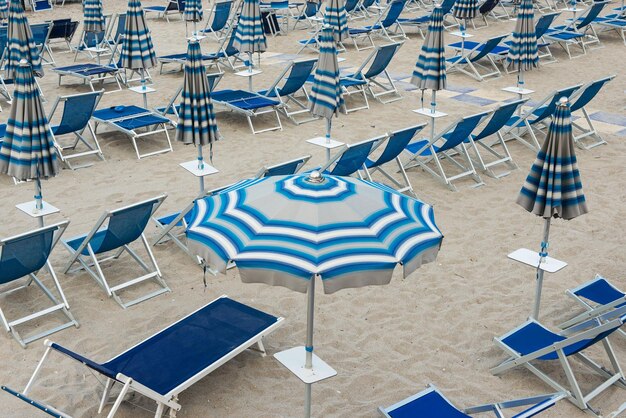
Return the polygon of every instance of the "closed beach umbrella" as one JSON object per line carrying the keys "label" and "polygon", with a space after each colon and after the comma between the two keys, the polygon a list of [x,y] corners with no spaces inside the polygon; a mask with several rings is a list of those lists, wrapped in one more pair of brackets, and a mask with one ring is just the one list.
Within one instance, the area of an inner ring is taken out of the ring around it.
{"label": "closed beach umbrella", "polygon": [[35,180],[36,193],[35,198],[37,209],[42,209],[41,180],[58,175],[59,165],[51,131],[35,80],[31,66],[26,60],[22,60],[16,70],[14,97],[7,123],[5,138],[0,145],[0,173],[6,174],[22,181]]}
{"label": "closed beach umbrella", "polygon": [[334,29],[330,26],[326,26],[321,30],[319,42],[319,57],[310,96],[310,106],[312,114],[325,118],[327,122],[327,127],[326,138],[330,141],[331,125],[332,117],[344,104],[340,83],[340,72],[337,57],[337,48],[335,39],[333,35]]}
{"label": "closed beach umbrella", "polygon": [[9,15],[9,7],[7,1],[9,0],[0,0],[0,20],[7,20]]}
{"label": "closed beach umbrella", "polygon": [[[125,24],[125,30],[122,42],[121,57],[120,56],[121,67],[139,72],[141,75],[142,88],[145,89],[145,71],[153,67],[157,64],[156,56],[153,45],[150,32],[146,24],[143,10],[139,0],[129,0]],[[144,92],[144,105],[147,109],[147,94]]]}
{"label": "closed beach umbrella", "polygon": [[[217,140],[217,126],[210,96],[210,90],[206,74],[206,69],[202,63],[200,43],[192,39],[188,44],[187,56],[185,64],[184,79],[182,94],[182,100],[180,104],[178,123],[176,129],[176,140],[188,144],[196,144],[198,151],[198,169],[202,171],[204,167],[202,146],[210,145],[210,157],[212,161],[212,143]],[[201,194],[204,190],[203,176],[199,176]]]}
{"label": "closed beach umbrella", "polygon": [[[540,266],[547,254],[550,224],[552,217],[569,220],[588,212],[578,169],[572,132],[571,112],[567,98],[561,98],[557,105],[553,120],[550,125],[546,140],[541,148],[517,199],[517,203],[529,212],[545,219],[543,239],[540,254]],[[535,304],[533,310],[533,318],[538,318],[543,276],[543,269],[537,268],[537,277]]]}
{"label": "closed beach umbrella", "polygon": [[523,0],[519,8],[515,29],[512,35],[512,40],[506,60],[506,66],[514,70],[518,70],[518,88],[522,88],[524,83],[524,72],[532,69],[538,66],[538,51],[534,19],[533,5],[532,0]]}
{"label": "closed beach umbrella", "polygon": [[476,17],[479,8],[477,0],[457,0],[454,5],[453,16],[458,19],[470,20]]}
{"label": "closed beach umbrella", "polygon": [[185,5],[183,17],[186,22],[194,22],[194,31],[193,35],[196,35],[196,23],[202,21],[203,15],[202,0],[186,0]]}
{"label": "closed beach umbrella", "polygon": [[336,42],[341,42],[348,37],[348,31],[347,14],[345,8],[345,0],[327,0],[323,23],[326,25],[330,25],[334,30],[333,35]]}
{"label": "closed beach umbrella", "polygon": [[267,44],[262,22],[260,9],[259,0],[244,0],[243,6],[235,32],[235,38],[233,42],[233,47],[242,53],[246,53],[249,55],[248,66],[252,70],[252,54],[264,52],[267,48]]}
{"label": "closed beach umbrella", "polygon": [[[442,234],[436,226],[432,207],[383,185],[349,177],[311,175],[272,176],[259,179],[245,180],[219,194],[197,200],[187,232],[189,249],[224,274],[228,261],[234,261],[238,268],[243,282],[276,285],[307,294],[307,331],[306,346],[296,350],[302,355],[302,366],[313,373],[313,322],[315,283],[321,277],[324,293],[332,293],[342,289],[389,284],[396,265],[402,264],[404,278],[424,264],[435,260],[442,240]],[[311,383],[306,385],[305,416],[310,416]]]}
{"label": "closed beach umbrella", "polygon": [[42,78],[44,74],[40,56],[37,48],[33,40],[32,32],[22,6],[19,0],[12,0],[10,4],[8,28],[7,37],[8,35],[6,62],[6,72],[7,78],[14,79],[21,61],[26,59],[35,74]]}
{"label": "closed beach umbrella", "polygon": [[83,5],[84,19],[84,32],[99,33],[104,31],[106,26],[105,21],[103,14],[103,9],[101,0],[85,0]]}

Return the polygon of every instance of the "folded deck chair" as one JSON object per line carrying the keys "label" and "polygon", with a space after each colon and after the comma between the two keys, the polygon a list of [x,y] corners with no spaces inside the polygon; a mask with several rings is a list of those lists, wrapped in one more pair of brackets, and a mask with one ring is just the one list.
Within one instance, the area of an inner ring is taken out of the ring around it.
{"label": "folded deck chair", "polygon": [[[507,123],[521,106],[529,100],[527,99],[521,99],[499,105],[493,112],[489,120],[485,125],[482,131],[476,134],[471,135],[468,140],[477,157],[478,164],[478,168],[494,178],[500,178],[510,174],[510,171],[501,172],[497,174],[493,171],[492,167],[504,164],[510,169],[517,169],[517,165],[514,163],[503,136],[500,131],[505,128]],[[487,152],[491,158],[488,162],[479,150],[479,148]],[[494,134],[497,140],[486,143],[486,138],[491,138]],[[493,149],[496,145],[500,147],[500,151]]]}
{"label": "folded deck chair", "polygon": [[[558,333],[553,332],[535,320],[531,319],[504,335],[495,339],[496,344],[505,351],[509,358],[490,370],[497,375],[509,370],[522,366],[540,378],[543,382],[557,390],[569,393],[568,400],[581,409],[589,411],[598,415],[597,411],[590,406],[589,402],[607,389],[614,385],[626,390],[626,380],[607,337],[620,328],[626,320],[626,306],[621,309],[621,316],[609,322],[601,323],[594,319],[582,323]],[[583,394],[569,360],[575,357],[596,375],[605,379],[601,384],[587,394]],[[601,342],[608,357],[613,370],[599,364],[586,355],[583,351]],[[566,378],[568,388],[540,369],[538,364],[553,363],[556,359],[560,363]]]}
{"label": "folded deck chair", "polygon": [[[49,261],[50,255],[56,244],[70,222],[64,221],[0,240],[0,295],[7,296],[26,288],[35,283],[51,301],[54,305],[14,320],[8,319],[4,311],[0,308],[0,319],[5,330],[11,334],[24,348],[31,342],[72,326],[78,327],[78,323],[71,314],[69,306],[57,277]],[[30,322],[39,320],[43,317],[56,312],[64,314],[68,321],[59,325],[58,321],[51,329],[47,324],[48,329],[26,337],[21,337],[17,329]],[[51,292],[38,276],[45,267],[48,271],[60,297],[60,300]],[[26,303],[20,303],[21,307],[25,307]],[[23,283],[18,286],[14,285],[19,282]]]}
{"label": "folded deck chair", "polygon": [[[97,129],[99,123],[103,124],[111,128],[116,131],[124,133],[130,138],[138,159],[168,152],[173,151],[167,127],[174,127],[174,124],[167,118],[154,111],[133,105],[129,106],[115,106],[108,108],[97,110],[93,113],[93,118],[96,123],[94,129],[94,133]],[[148,152],[140,153],[137,141],[138,139],[152,137],[161,133],[165,134],[166,140],[166,146],[156,150]]]}
{"label": "folded deck chair", "polygon": [[[582,113],[587,126],[584,126],[579,122],[581,119],[572,122],[572,127],[576,130],[581,130],[580,134],[574,136],[574,140],[577,145],[584,149],[589,149],[599,145],[606,144],[606,142],[600,135],[594,126],[588,112],[587,113],[586,107],[597,95],[603,87],[615,77],[615,75],[611,75],[591,82],[585,85],[572,94],[571,99],[571,104],[570,109],[572,114],[580,110]],[[593,138],[596,142],[587,142],[583,140],[586,138]]]}
{"label": "folded deck chair", "polygon": [[443,393],[433,385],[428,385],[428,389],[386,408],[379,406],[379,410],[383,417],[392,418],[460,418],[469,417],[474,414],[492,413],[499,418],[504,418],[503,409],[515,409],[524,408],[524,410],[516,414],[514,418],[530,418],[554,406],[556,402],[566,397],[566,393],[558,392],[553,394],[537,396],[498,403],[482,405],[461,410],[452,404]]}
{"label": "folded deck chair", "polygon": [[[106,211],[98,220],[90,232],[62,241],[71,255],[70,259],[67,263],[64,272],[68,273],[85,270],[105,291],[108,295],[125,308],[159,295],[171,291],[164,281],[144,232],[150,218],[167,196],[161,195],[154,198],[146,200],[111,211]],[[118,259],[125,250],[142,268],[147,273],[139,277],[127,280],[120,284],[113,286],[109,284],[109,280],[104,276],[102,263]],[[128,302],[123,302],[118,292],[151,279],[159,285],[159,289]],[[140,239],[146,250],[152,267],[148,266],[129,245]],[[78,268],[73,268],[75,263],[79,264]]]}
{"label": "folded deck chair", "polygon": [[157,18],[164,18],[169,23],[169,14],[179,14],[182,20],[182,14],[184,11],[184,0],[165,0],[166,4],[165,6],[147,6],[143,8],[143,9],[147,17],[151,13],[155,13]]}
{"label": "folded deck chair", "polygon": [[214,3],[210,11],[205,27],[199,31],[199,34],[212,35],[218,42],[224,39],[230,23],[231,23],[231,16],[234,3],[234,0],[221,0]]}
{"label": "folded deck chair", "polygon": [[[456,50],[458,54],[445,60],[448,65],[447,72],[459,71],[479,81],[483,81],[490,77],[500,77],[501,73],[496,64],[496,60],[502,60],[508,53],[509,48],[506,46],[499,45],[509,34],[505,34],[490,38],[483,43],[465,40],[464,43],[460,42],[447,45]],[[487,65],[483,65],[486,61]],[[480,68],[483,72],[479,71]]]}
{"label": "folded deck chair", "polygon": [[316,171],[318,171],[323,174],[327,174],[335,176],[345,176],[358,175],[359,170],[363,169],[369,155],[386,140],[387,135],[382,135],[353,144],[343,145],[338,152]]}
{"label": "folded deck chair", "polygon": [[[58,156],[61,160],[68,168],[73,169],[90,166],[90,164],[75,166],[71,163],[73,159],[80,158],[92,155],[104,160],[103,155],[94,130],[90,123],[90,120],[103,94],[103,91],[94,92],[63,96],[59,96],[55,102],[49,115],[48,120],[52,121],[57,109],[62,103],[63,111],[60,121],[57,125],[51,123],[51,129],[53,134]],[[73,142],[68,145],[61,144],[60,137],[71,133],[74,137]],[[68,150],[75,150],[80,142],[88,149],[85,151],[80,151],[69,154],[65,152]],[[90,138],[86,138],[85,131],[86,129],[89,133]]]}
{"label": "folded deck chair", "polygon": [[[377,157],[369,156],[364,163],[364,170],[368,180],[372,181],[372,174],[379,172],[390,181],[391,181],[397,191],[402,193],[407,192],[412,195],[415,196],[412,186],[402,163],[400,157],[405,148],[411,141],[427,124],[423,124],[411,126],[403,129],[394,131],[387,134],[385,142],[385,147]],[[404,183],[400,182],[382,167],[394,159],[398,167],[398,172],[401,173]]]}
{"label": "folded deck chair", "polygon": [[[248,123],[253,134],[277,130],[283,130],[278,111],[283,105],[279,100],[273,99],[251,91],[226,89],[212,92],[211,96],[213,103],[233,112],[246,116]],[[251,118],[260,116],[265,114],[274,114],[277,124],[270,127],[256,130]]]}
{"label": "folded deck chair", "polygon": [[[466,141],[479,124],[486,118],[489,112],[482,112],[457,119],[433,138],[427,138],[410,143],[405,149],[410,158],[403,164],[405,169],[420,167],[435,177],[453,191],[457,190],[452,181],[469,176],[476,182],[475,188],[484,184],[475,169],[466,147]],[[451,176],[445,173],[441,160],[448,160],[459,172]],[[435,170],[429,166],[432,161],[435,165]],[[458,161],[461,158],[463,162]]]}
{"label": "folded deck chair", "polygon": [[[349,36],[352,40],[355,47],[358,51],[375,47],[372,36],[376,35],[387,39],[392,42],[395,38],[408,39],[398,20],[406,4],[406,0],[393,0],[387,4],[385,10],[372,25],[368,25],[357,28],[349,28],[348,32]],[[359,41],[365,39],[369,40],[370,46],[359,48]],[[390,29],[394,26],[394,30]]]}
{"label": "folded deck chair", "polygon": [[78,21],[73,21],[69,18],[65,19],[52,20],[52,26],[45,49],[48,56],[48,61],[55,65],[54,57],[52,51],[52,45],[55,44],[64,42],[70,52],[72,48],[71,43],[74,35],[78,27],[79,23]]}
{"label": "folded deck chair", "polygon": [[[317,62],[317,58],[305,59],[291,61],[279,75],[274,82],[268,89],[259,91],[258,93],[267,97],[278,99],[282,105],[279,111],[297,125],[318,119],[310,113],[309,104],[309,96],[304,87],[305,84],[310,77]],[[309,117],[296,116],[298,115],[305,115]]]}
{"label": "folded deck chair", "polygon": [[256,345],[261,354],[266,356],[262,340],[283,324],[284,318],[274,316],[224,296],[213,301],[125,351],[105,362],[97,362],[46,339],[44,354],[23,392],[24,396],[29,395],[46,359],[54,351],[80,363],[107,379],[98,412],[101,412],[109,398],[112,387],[118,383],[123,386],[107,416],[111,418],[117,413],[126,395],[132,391],[156,401],[155,417],[160,418],[169,408],[172,417],[181,409],[178,397],[181,393],[242,352]]}

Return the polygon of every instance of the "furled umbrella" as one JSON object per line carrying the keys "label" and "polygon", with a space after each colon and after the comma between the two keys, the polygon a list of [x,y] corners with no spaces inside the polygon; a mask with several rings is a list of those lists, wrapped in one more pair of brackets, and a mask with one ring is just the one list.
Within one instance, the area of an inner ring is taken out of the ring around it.
{"label": "furled umbrella", "polygon": [[34,42],[32,32],[22,6],[19,0],[10,0],[9,17],[7,35],[7,49],[6,62],[5,66],[7,78],[14,79],[22,60],[26,60],[30,65],[30,67],[36,76],[43,77],[44,74],[42,66],[41,57],[38,49]]}
{"label": "furled umbrella", "polygon": [[536,293],[532,317],[538,319],[544,271],[541,266],[548,254],[548,241],[551,221],[552,217],[570,220],[588,212],[578,168],[572,132],[571,112],[567,98],[563,97],[559,101],[545,141],[541,148],[517,199],[517,203],[528,211],[545,219],[543,235],[537,271]]}
{"label": "furled umbrella", "polygon": [[146,24],[144,14],[140,0],[129,0],[125,24],[125,30],[122,45],[120,61],[121,67],[130,70],[139,72],[141,76],[141,92],[143,93],[144,107],[148,108],[147,101],[147,91],[145,74],[147,70],[155,66],[157,62],[150,32]]}
{"label": "furled umbrella", "polygon": [[519,6],[515,29],[512,34],[512,39],[506,61],[506,66],[518,71],[517,89],[521,92],[524,86],[524,72],[529,71],[538,66],[538,51],[534,19],[533,5],[532,0],[522,0],[520,7]]}
{"label": "furled umbrella", "polygon": [[105,19],[103,13],[103,8],[101,0],[84,0],[83,7],[84,19],[83,23],[85,32],[96,33],[100,33],[104,31],[106,26]]}
{"label": "furled umbrella", "polygon": [[[202,62],[200,43],[196,40],[189,40],[184,75],[182,94],[182,99],[179,110],[179,118],[176,130],[176,140],[188,144],[195,144],[198,152],[197,165],[197,172],[202,173],[205,168],[203,156],[203,146],[210,145],[210,157],[212,161],[212,145],[217,139],[217,126],[210,96],[210,90],[205,68]],[[199,174],[200,188],[200,193],[204,193],[204,183],[203,176]]]}
{"label": "furled umbrella", "polygon": [[340,108],[344,106],[344,102],[340,82],[340,72],[337,57],[337,49],[333,27],[326,25],[321,29],[319,44],[319,55],[318,64],[314,76],[310,97],[310,104],[311,114],[326,118],[326,140],[329,144],[331,140],[331,124],[333,115],[337,114]]}
{"label": "furled umbrella", "polygon": [[345,8],[345,0],[327,0],[323,22],[326,25],[330,25],[334,30],[333,35],[336,42],[340,43],[348,37],[348,31],[347,14]]}
{"label": "furled umbrella", "polygon": [[431,132],[431,138],[435,137],[434,136],[436,107],[436,91],[445,89],[447,84],[444,43],[443,11],[441,7],[437,5],[432,12],[426,36],[412,76],[411,83],[422,90],[422,109],[424,109],[423,102],[423,93],[425,89],[430,89],[432,93],[430,114],[432,115]]}
{"label": "furled umbrella", "polygon": [[468,21],[474,19],[478,13],[479,7],[478,0],[456,0],[453,11],[453,16],[457,19],[465,21],[465,27],[461,23],[461,28],[462,44],[464,43],[465,35],[465,28],[467,27]]}
{"label": "furled umbrella", "polygon": [[9,15],[9,6],[7,2],[9,0],[0,0],[0,21],[5,21],[8,19]]}
{"label": "furled umbrella", "polygon": [[404,278],[424,264],[435,260],[442,240],[442,234],[436,226],[432,207],[383,185],[354,178],[314,174],[275,176],[243,181],[219,194],[197,200],[187,232],[189,250],[203,259],[205,263],[224,273],[229,260],[235,262],[243,282],[276,285],[307,294],[307,329],[306,346],[289,349],[275,355],[278,360],[300,376],[306,384],[305,417],[310,416],[311,384],[315,379],[333,376],[336,372],[313,354],[313,317],[316,280],[320,279],[325,293],[333,293],[342,289],[389,284],[396,265],[402,264]]}
{"label": "furled umbrella", "polygon": [[[253,64],[253,54],[264,52],[267,48],[267,43],[262,22],[259,0],[244,0],[242,9],[234,35],[233,47],[241,53],[248,53],[248,61],[247,63],[249,71],[252,72]],[[251,85],[251,76],[249,80]]]}
{"label": "furled umbrella", "polygon": [[[193,32],[192,36],[197,36],[196,23],[202,21],[203,15],[202,0],[185,0],[185,7],[183,15],[185,22],[193,22]],[[187,24],[186,26],[186,33],[187,31]]]}
{"label": "furled umbrella", "polygon": [[[14,98],[12,102],[4,139],[0,144],[0,173],[6,174],[22,181],[34,180],[35,186],[35,211],[42,211],[44,203],[42,199],[41,186],[41,180],[56,176],[59,171],[59,165],[53,138],[41,99],[39,90],[36,84],[31,66],[26,60],[22,60],[16,70]],[[39,217],[40,226],[43,226],[43,217]]]}

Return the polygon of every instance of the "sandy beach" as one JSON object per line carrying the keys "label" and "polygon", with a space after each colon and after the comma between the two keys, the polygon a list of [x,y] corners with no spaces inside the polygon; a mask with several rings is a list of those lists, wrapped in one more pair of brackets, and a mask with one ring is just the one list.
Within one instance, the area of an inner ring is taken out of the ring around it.
{"label": "sandy beach", "polygon": [[[411,169],[408,174],[418,198],[434,206],[436,221],[445,237],[436,262],[426,264],[406,280],[398,267],[389,285],[345,290],[325,296],[319,288],[316,303],[315,352],[338,371],[338,376],[313,386],[313,415],[317,417],[376,417],[378,405],[390,405],[424,389],[429,382],[437,386],[461,407],[552,392],[551,388],[522,368],[494,377],[488,370],[506,358],[492,340],[527,320],[534,296],[535,270],[507,258],[507,254],[520,247],[538,250],[544,221],[514,203],[536,154],[516,141],[507,143],[519,169],[498,180],[482,174],[485,185],[474,189],[472,179],[457,181],[458,191],[453,193],[423,170]],[[62,274],[69,253],[60,244],[50,258],[80,326],[54,334],[49,339],[103,362],[222,294],[286,319],[286,323],[265,341],[268,357],[246,351],[181,394],[179,417],[301,417],[305,386],[270,355],[305,342],[306,296],[281,287],[242,283],[235,268],[223,275],[209,276],[204,289],[202,269],[175,245],[167,243],[152,247],[171,292],[123,310],[86,273]],[[576,150],[589,213],[570,221],[553,220],[550,238],[550,255],[568,263],[565,269],[545,276],[541,321],[552,327],[581,311],[563,292],[600,274],[625,290],[626,194],[623,176],[626,163],[626,47],[617,33],[601,33],[602,46],[572,61],[557,45],[551,49],[558,60],[526,74],[526,86],[535,91],[530,100],[538,101],[557,88],[618,74],[588,107],[589,113],[599,115],[595,126],[608,144],[588,150]],[[88,232],[105,209],[112,209],[164,193],[168,196],[158,213],[165,214],[184,208],[197,194],[197,180],[178,165],[195,158],[196,148],[175,142],[172,130],[173,152],[137,160],[129,138],[101,127],[97,134],[106,160],[75,171],[64,169],[57,177],[43,182],[43,198],[62,210],[45,221],[71,220],[65,238]],[[261,167],[311,153],[310,169],[325,162],[324,150],[304,142],[325,132],[323,119],[297,126],[283,117],[283,130],[252,135],[244,116],[218,111],[217,122],[224,139],[213,145],[213,164],[220,172],[205,179],[208,189],[253,176]],[[102,387],[86,367],[55,354],[46,365],[30,395],[76,417],[96,416]],[[370,108],[333,119],[333,137],[347,143],[353,143],[428,120],[410,110],[420,107],[420,90],[402,91],[403,99],[386,105],[370,99]],[[439,129],[459,117],[491,108],[515,96],[500,90],[516,83],[513,74],[481,83],[459,72],[448,75],[449,90],[438,93],[438,108],[451,115],[436,123]],[[0,339],[0,383],[22,391],[45,349],[39,340],[23,349],[6,333]],[[5,237],[33,229],[37,223],[14,208],[15,204],[33,199],[32,183],[14,184],[8,176],[0,176],[0,236]],[[307,37],[306,31],[298,30],[268,39],[268,52],[261,56],[262,74],[254,77],[254,90],[269,87],[299,46],[296,41]],[[186,51],[185,24],[176,14],[168,21],[148,17],[157,56]],[[389,68],[400,89],[405,90],[423,41],[419,35],[411,32]],[[30,288],[0,299],[6,317],[24,316],[32,306],[45,306],[48,301],[37,288]],[[181,85],[184,73],[159,75],[158,68],[152,70],[155,92],[148,97],[150,107],[163,106]],[[57,86],[57,77],[47,65],[40,83],[50,109],[57,96],[89,91],[86,85]],[[155,402],[137,395],[121,406],[118,417],[148,417],[154,415]],[[83,21],[80,4],[68,4],[51,12],[26,12],[31,23],[62,17]],[[591,403],[606,415],[626,401],[626,390],[613,386]],[[2,394],[3,417],[34,417],[38,412],[7,394]],[[515,22],[489,20],[489,27],[469,30],[478,41],[513,31]],[[100,108],[126,104],[142,105],[141,96],[126,89],[103,96]],[[138,273],[131,259],[123,258],[105,270],[112,281]],[[562,401],[541,416],[547,418],[588,416],[568,401]],[[346,72],[359,66],[372,50],[358,52],[348,41],[341,68]],[[219,88],[247,88],[247,80],[226,71]],[[621,366],[626,369],[626,339],[619,335],[611,336]],[[575,370],[585,391],[599,380],[577,364]],[[73,63],[74,56],[59,45],[53,50],[57,65]],[[105,13],[122,13],[126,8],[125,0],[104,0]],[[11,106],[1,98],[0,123],[7,122]],[[592,359],[608,362],[600,345],[589,350]],[[565,376],[556,362],[545,369],[562,381]],[[202,40],[203,53],[216,51],[216,41]],[[143,0],[144,6],[165,4],[164,0]],[[361,26],[374,20],[352,20],[349,26]],[[157,232],[152,222],[146,231],[150,240]],[[150,284],[127,292],[146,292]],[[140,141],[145,150],[158,145]],[[564,11],[557,21],[562,22],[571,14]],[[458,40],[445,33],[446,44]],[[53,322],[54,318],[37,323],[42,327]],[[313,51],[304,52],[300,56],[315,57]]]}

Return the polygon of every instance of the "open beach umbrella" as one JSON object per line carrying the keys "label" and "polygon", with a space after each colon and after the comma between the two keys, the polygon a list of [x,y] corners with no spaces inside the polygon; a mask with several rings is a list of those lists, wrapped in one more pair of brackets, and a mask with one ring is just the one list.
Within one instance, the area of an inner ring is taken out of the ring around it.
{"label": "open beach umbrella", "polygon": [[[203,151],[203,146],[210,145],[210,157],[212,161],[212,143],[217,140],[217,126],[210,96],[210,90],[206,74],[206,69],[202,62],[202,56],[200,44],[197,40],[189,40],[185,65],[182,95],[179,112],[179,118],[176,130],[176,140],[188,144],[195,144],[198,151],[198,170],[204,170]],[[203,176],[199,176],[201,194],[204,190],[204,181]]]}
{"label": "open beach umbrella", "polygon": [[[5,138],[0,144],[0,173],[6,174],[22,181],[35,180],[35,195],[36,209],[42,210],[43,206],[40,180],[56,176],[59,171],[59,165],[51,131],[35,80],[31,66],[26,60],[22,60],[16,71],[14,96],[6,128]],[[42,226],[43,218],[39,217]]]}
{"label": "open beach umbrella", "polygon": [[150,32],[146,24],[144,14],[140,0],[129,0],[125,25],[125,30],[122,42],[121,55],[120,59],[122,68],[128,69],[139,72],[141,76],[141,82],[143,91],[144,107],[148,108],[147,101],[147,96],[145,82],[145,72],[150,68],[156,66],[157,62],[152,41]]}
{"label": "open beach umbrella", "polygon": [[267,43],[262,22],[259,0],[244,0],[241,12],[234,36],[233,47],[241,53],[245,53],[249,54],[248,67],[251,72],[253,66],[252,57],[253,53],[259,53],[264,52],[267,48]]}
{"label": "open beach umbrella", "polygon": [[[183,14],[185,22],[193,22],[194,26],[193,35],[196,35],[196,23],[202,21],[203,15],[202,0],[186,0],[185,3],[184,14]],[[186,30],[187,32],[187,25]]]}
{"label": "open beach umbrella", "polygon": [[[528,211],[545,219],[543,237],[540,253],[540,265],[548,255],[547,251],[550,225],[552,217],[569,220],[588,212],[578,169],[572,132],[571,112],[567,98],[561,98],[557,105],[553,120],[550,125],[546,140],[541,148],[517,199],[517,203]],[[533,318],[538,318],[544,270],[537,268],[537,278],[535,304],[533,310]]]}
{"label": "open beach umbrella", "polygon": [[[321,277],[324,293],[331,293],[348,288],[389,284],[396,265],[402,264],[404,278],[408,276],[423,264],[435,260],[443,237],[436,225],[432,207],[383,185],[354,178],[314,174],[301,174],[245,180],[220,193],[196,201],[187,233],[190,252],[199,256],[209,265],[224,273],[228,262],[235,261],[243,282],[276,285],[307,294],[307,329],[306,346],[302,348],[302,366],[312,372],[313,346],[313,322],[315,283]],[[305,416],[310,416],[311,383],[306,385]]]}
{"label": "open beach umbrella", "polygon": [[26,60],[30,65],[30,67],[36,76],[43,77],[44,74],[40,55],[33,39],[32,32],[22,6],[19,0],[10,0],[9,17],[7,35],[7,49],[6,62],[5,66],[7,78],[14,79],[22,60]]}
{"label": "open beach umbrella", "polygon": [[538,66],[538,51],[534,19],[533,5],[532,0],[522,0],[520,7],[519,6],[515,29],[512,34],[512,39],[505,65],[510,68],[518,71],[518,82],[517,84],[519,89],[523,88],[524,82],[524,72]]}
{"label": "open beach umbrella", "polygon": [[340,72],[337,57],[337,49],[333,27],[326,25],[321,30],[319,41],[319,57],[310,96],[310,105],[311,113],[326,119],[326,139],[330,142],[331,132],[331,124],[332,118],[344,104],[340,83]]}
{"label": "open beach umbrella", "polygon": [[94,33],[100,33],[104,31],[106,26],[104,17],[103,12],[103,8],[101,0],[84,0],[83,6],[84,20],[84,31]]}
{"label": "open beach umbrella", "polygon": [[337,43],[341,42],[348,37],[348,31],[347,14],[345,8],[345,0],[327,0],[327,2],[323,22],[326,25],[330,25],[334,30],[333,34],[334,38]]}

